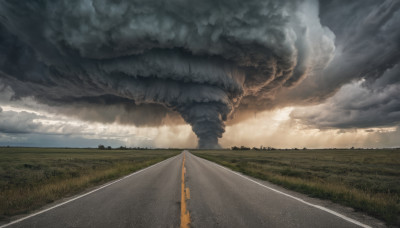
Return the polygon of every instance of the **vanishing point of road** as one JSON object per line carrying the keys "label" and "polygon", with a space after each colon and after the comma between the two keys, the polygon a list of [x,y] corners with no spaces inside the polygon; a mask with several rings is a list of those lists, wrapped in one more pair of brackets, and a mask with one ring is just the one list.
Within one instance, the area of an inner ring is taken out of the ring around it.
{"label": "vanishing point of road", "polygon": [[280,190],[268,183],[244,176],[211,162],[192,155],[189,151],[183,151],[181,154],[115,181],[109,183],[89,192],[27,216],[0,227],[137,227],[262,227],[305,227],[309,228],[318,227],[374,227],[369,223],[321,206]]}

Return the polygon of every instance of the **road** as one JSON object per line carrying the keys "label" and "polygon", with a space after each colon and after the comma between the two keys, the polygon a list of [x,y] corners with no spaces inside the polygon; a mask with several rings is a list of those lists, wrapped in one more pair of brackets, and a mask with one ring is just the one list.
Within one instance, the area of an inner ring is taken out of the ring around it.
{"label": "road", "polygon": [[368,227],[367,225],[344,214],[337,214],[329,209],[310,203],[299,198],[270,187],[263,182],[248,178],[218,165],[195,156],[185,151],[179,155],[145,169],[85,194],[33,214],[9,224],[4,225],[4,227],[164,227],[326,227]]}

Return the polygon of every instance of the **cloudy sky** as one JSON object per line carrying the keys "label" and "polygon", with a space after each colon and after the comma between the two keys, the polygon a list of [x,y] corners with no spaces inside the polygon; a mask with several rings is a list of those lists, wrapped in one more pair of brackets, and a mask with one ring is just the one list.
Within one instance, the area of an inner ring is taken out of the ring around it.
{"label": "cloudy sky", "polygon": [[193,147],[212,148],[238,145],[255,146],[326,148],[335,147],[400,147],[400,5],[399,1],[354,0],[298,1],[257,0],[241,1],[237,0],[173,1],[146,0],[124,1],[89,0],[77,1],[6,1],[0,1],[0,146],[95,147],[99,144],[135,147]]}

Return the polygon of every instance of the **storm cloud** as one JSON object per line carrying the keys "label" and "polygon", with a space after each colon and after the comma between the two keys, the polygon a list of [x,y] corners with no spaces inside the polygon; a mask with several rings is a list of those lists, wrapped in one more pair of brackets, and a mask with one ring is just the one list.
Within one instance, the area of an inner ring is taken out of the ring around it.
{"label": "storm cloud", "polygon": [[[342,86],[355,80],[364,79],[369,86],[375,87],[378,79],[390,69],[398,73],[400,33],[396,26],[400,20],[399,3],[395,1],[353,1],[349,3],[342,1],[284,1],[269,0],[230,1],[114,1],[96,0],[74,1],[27,1],[0,1],[0,79],[2,84],[11,88],[14,93],[13,99],[32,97],[38,102],[52,107],[58,112],[86,120],[107,123],[114,122],[139,126],[156,126],[182,123],[182,119],[191,125],[199,140],[199,148],[218,148],[218,139],[224,134],[226,121],[235,122],[247,118],[251,113],[285,106],[318,104],[333,96]],[[301,117],[307,123],[308,115],[304,113]]]}
{"label": "storm cloud", "polygon": [[397,28],[400,21],[400,2],[391,0],[383,1],[332,1],[321,1],[320,8],[320,12],[321,24],[328,27],[335,35],[335,51],[333,59],[325,69],[313,73],[299,86],[289,91],[282,91],[276,102],[277,105],[288,105],[288,103],[297,105],[310,104],[317,104],[322,102],[336,93],[343,85],[363,79],[370,81],[374,81],[381,77],[387,71],[393,69],[391,73],[400,76],[399,68],[395,68],[400,62],[400,32]]}
{"label": "storm cloud", "polygon": [[329,27],[335,34],[336,53],[334,58],[329,65],[322,73],[308,77],[302,85],[285,94],[281,98],[290,102],[306,104],[310,103],[315,104],[324,103],[311,108],[301,108],[294,110],[291,116],[307,125],[321,129],[332,128],[360,128],[398,126],[400,122],[400,31],[398,27],[400,20],[400,1],[325,1],[321,6],[321,23]]}
{"label": "storm cloud", "polygon": [[291,113],[291,117],[300,121],[305,125],[322,129],[337,128],[343,129],[350,128],[388,127],[400,125],[400,79],[399,75],[400,69],[400,64],[395,67],[386,71],[383,76],[375,80],[362,80],[343,86],[333,97],[328,99],[325,103],[309,108],[297,108]]}
{"label": "storm cloud", "polygon": [[33,113],[24,112],[20,112],[4,111],[0,106],[0,132],[7,133],[28,133],[36,131],[37,129],[41,127],[41,123],[34,122],[34,120],[38,118],[39,116]]}

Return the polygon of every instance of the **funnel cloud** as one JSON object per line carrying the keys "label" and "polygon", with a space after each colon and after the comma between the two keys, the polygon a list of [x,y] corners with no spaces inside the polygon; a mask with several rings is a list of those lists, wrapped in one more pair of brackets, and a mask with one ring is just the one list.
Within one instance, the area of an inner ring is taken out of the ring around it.
{"label": "funnel cloud", "polygon": [[[172,124],[189,123],[198,138],[198,148],[219,148],[218,140],[224,134],[226,122],[244,119],[249,113],[295,103],[309,104],[322,101],[334,94],[347,79],[338,65],[343,64],[354,79],[353,68],[337,59],[338,45],[338,41],[350,45],[355,42],[344,35],[345,29],[330,24],[341,9],[335,5],[335,1],[320,4],[316,1],[267,0],[191,1],[172,0],[168,1],[150,0],[120,1],[94,0],[72,1],[10,1],[0,1],[0,83],[5,87],[10,87],[14,93],[14,99],[31,96],[38,102],[48,105],[58,112],[86,120],[102,122],[116,122],[138,126],[156,126]],[[354,65],[367,63],[365,59],[352,59],[358,48],[364,48],[362,41],[359,46],[347,50],[340,49],[345,57],[354,61]],[[321,85],[335,85],[332,89],[318,90],[318,78],[325,78]],[[374,5],[367,5],[360,8],[360,14],[365,13]],[[368,30],[358,29],[359,39]],[[398,61],[386,55],[390,59],[391,67]],[[359,26],[357,19],[350,26]],[[392,13],[398,15],[398,6]],[[376,63],[382,66],[386,63]],[[379,71],[374,76],[379,77]]]}

